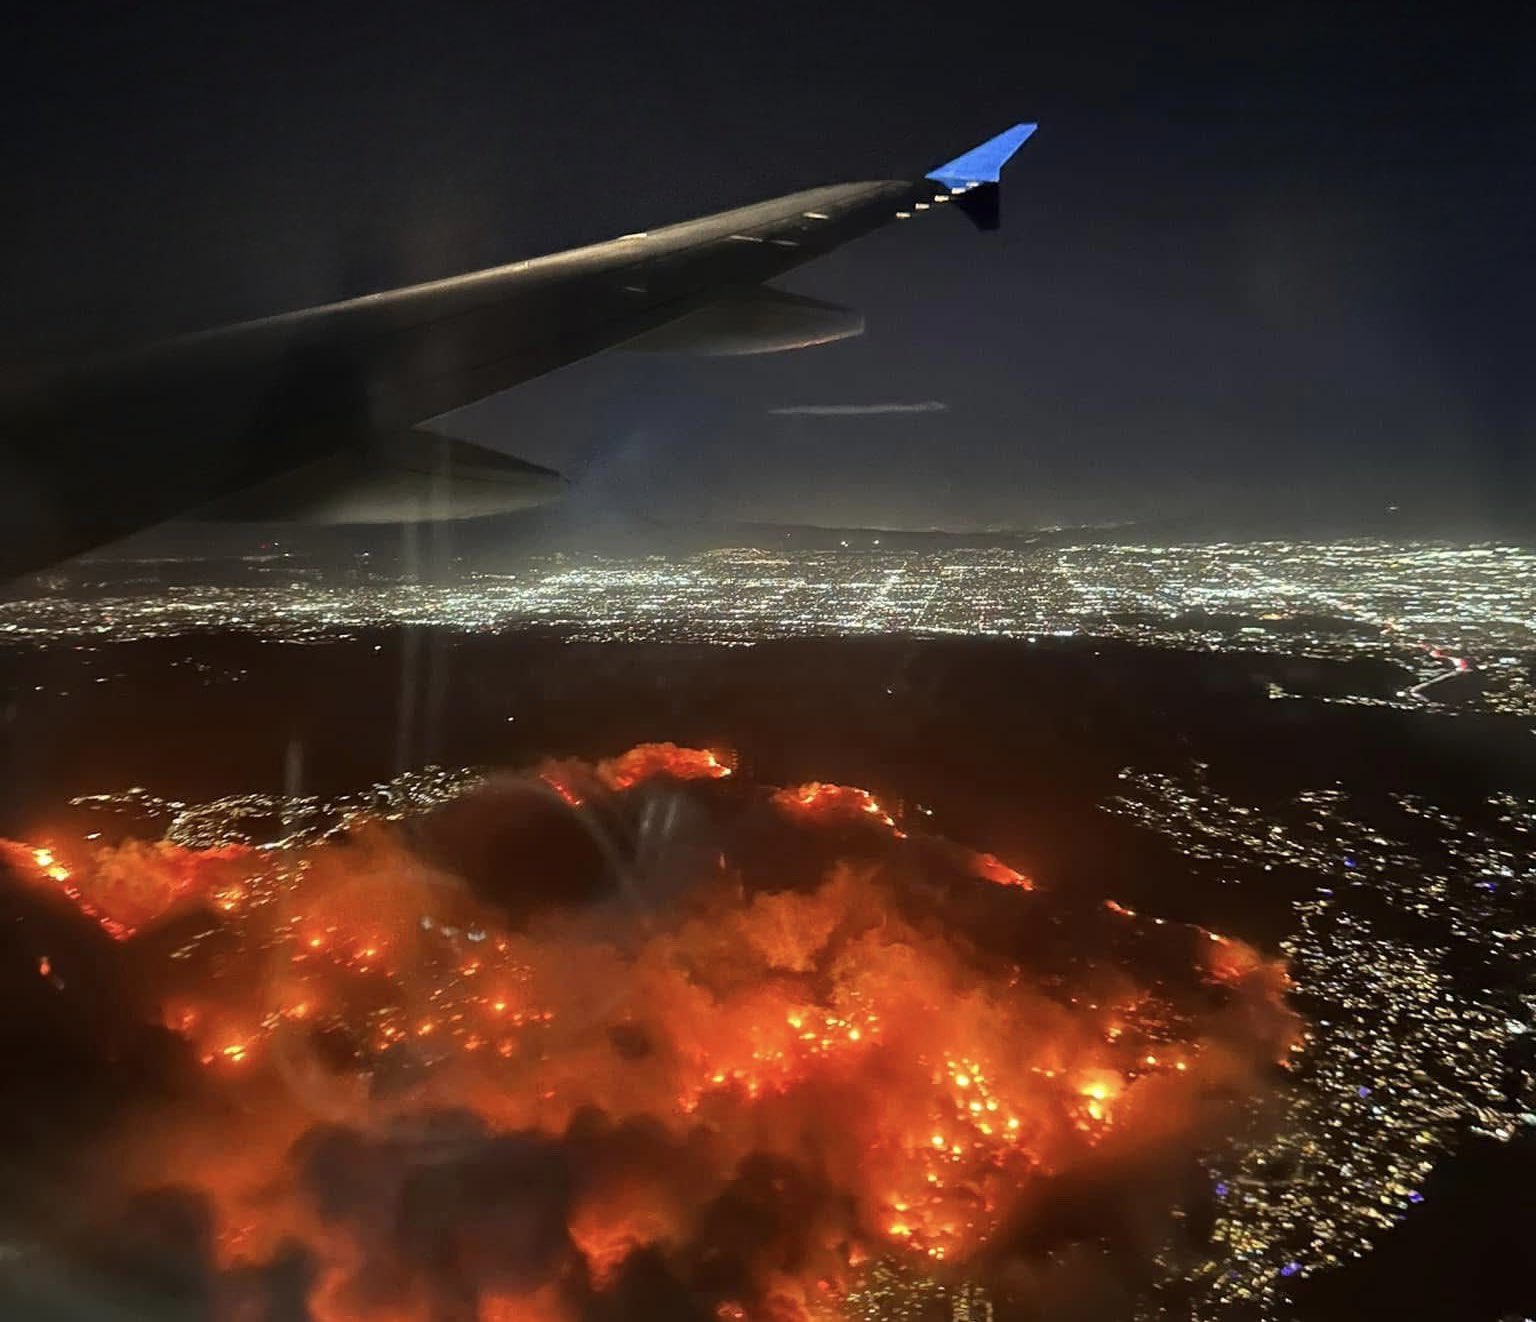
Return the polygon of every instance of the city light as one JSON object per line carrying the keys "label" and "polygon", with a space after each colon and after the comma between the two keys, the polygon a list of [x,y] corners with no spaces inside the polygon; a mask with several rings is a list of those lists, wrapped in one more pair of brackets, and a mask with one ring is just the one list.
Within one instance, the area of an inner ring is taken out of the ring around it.
{"label": "city light", "polygon": [[[382,627],[426,626],[468,631],[542,629],[579,641],[680,641],[740,645],[780,638],[853,635],[986,636],[1020,640],[1103,639],[1188,651],[1261,653],[1321,661],[1382,660],[1397,678],[1304,695],[1315,700],[1446,712],[1489,711],[1536,717],[1536,698],[1525,658],[1536,646],[1536,554],[1514,546],[1362,541],[1186,544],[1028,544],[1004,548],[737,550],[622,558],[535,556],[508,574],[467,571],[450,583],[428,583],[377,572],[326,573],[280,556],[250,557],[239,584],[191,585],[167,592],[123,565],[86,563],[72,589],[0,602],[0,643],[74,639],[100,643],[228,630],[301,641]],[[1277,699],[1299,697],[1276,682],[1269,692]]]}

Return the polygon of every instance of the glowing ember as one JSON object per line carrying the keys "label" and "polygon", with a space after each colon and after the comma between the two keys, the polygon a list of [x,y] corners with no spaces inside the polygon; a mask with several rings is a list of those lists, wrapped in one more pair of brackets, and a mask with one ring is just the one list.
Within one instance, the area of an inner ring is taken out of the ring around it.
{"label": "glowing ember", "polygon": [[985,880],[1001,885],[1017,886],[1024,889],[1033,889],[1033,883],[1023,874],[1005,864],[994,855],[989,853],[978,853],[971,856],[975,875]]}
{"label": "glowing ember", "polygon": [[779,790],[771,797],[775,806],[788,815],[809,822],[823,824],[872,820],[885,827],[895,828],[895,820],[871,793],[861,788],[816,782],[812,782],[798,787]]}
{"label": "glowing ember", "polygon": [[[591,768],[567,763],[540,772],[575,813],[616,816],[658,776],[688,786],[710,831],[712,866],[688,873],[687,889],[641,923],[603,903],[543,906],[521,921],[412,852],[403,826],[355,821],[346,836],[267,850],[236,843],[199,851],[135,842],[83,852],[9,846],[6,856],[35,887],[51,888],[136,953],[156,1016],[204,1066],[206,1087],[154,1125],[135,1123],[103,1168],[122,1171],[126,1190],[175,1184],[198,1192],[210,1210],[219,1269],[260,1274],[298,1243],[313,1266],[308,1307],[320,1320],[571,1319],[594,1294],[637,1290],[642,1260],[708,1302],[722,1322],[830,1316],[872,1263],[967,1264],[1017,1221],[1043,1184],[1120,1149],[1211,1142],[1203,1097],[1243,1095],[1294,1041],[1281,970],[1241,944],[1169,923],[1143,935],[1161,953],[1155,989],[1095,976],[1090,949],[1051,966],[1002,949],[996,908],[983,931],[968,927],[957,898],[979,888],[1008,906],[1019,934],[1042,931],[1042,893],[995,855],[919,846],[866,790],[818,783],[768,792],[721,782],[732,768],[718,753],[651,744]],[[846,863],[834,851],[851,824],[870,825],[886,853]],[[772,831],[737,840],[730,826],[753,795],[772,804]],[[512,849],[501,861],[510,878],[545,864]],[[805,876],[782,874],[790,857],[817,859]],[[401,1247],[413,1225],[434,1247]],[[1115,904],[1106,932],[1135,917]]]}
{"label": "glowing ember", "polygon": [[680,780],[719,779],[731,775],[732,769],[730,762],[714,751],[686,748],[670,743],[642,744],[618,757],[600,762],[597,767],[598,775],[609,788],[621,791],[658,776],[665,776]]}

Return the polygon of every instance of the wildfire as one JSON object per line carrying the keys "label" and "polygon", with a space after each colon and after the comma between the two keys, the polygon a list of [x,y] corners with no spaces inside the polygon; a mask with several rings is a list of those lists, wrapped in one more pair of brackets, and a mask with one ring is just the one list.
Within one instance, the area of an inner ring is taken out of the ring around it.
{"label": "wildfire", "polygon": [[621,791],[658,776],[664,776],[683,781],[717,779],[729,776],[733,769],[730,760],[711,750],[687,748],[671,743],[641,744],[618,757],[600,762],[597,767],[597,774],[610,789]]}
{"label": "wildfire", "polygon": [[[235,844],[204,850],[131,842],[61,863],[54,848],[9,847],[10,862],[123,942],[147,941],[171,915],[201,913],[207,933],[149,963],[158,1017],[238,1106],[190,1103],[123,1138],[125,1180],[196,1189],[211,1208],[220,1269],[258,1273],[297,1241],[315,1264],[309,1308],[323,1322],[436,1319],[440,1292],[477,1299],[481,1319],[569,1319],[584,1293],[619,1291],[647,1253],[728,1321],[827,1316],[870,1263],[895,1259],[931,1270],[968,1262],[1010,1222],[1039,1183],[1069,1173],[1109,1140],[1167,1142],[1201,1090],[1239,1088],[1294,1035],[1277,978],[1246,976],[1271,967],[1250,949],[1171,924],[1156,938],[1185,956],[1190,988],[1213,976],[1253,1003],[1240,1038],[1203,1052],[1197,1013],[1148,990],[1101,999],[1067,979],[990,955],[947,909],[944,888],[904,883],[902,867],[1008,887],[1021,930],[1036,926],[1043,899],[1026,877],[989,853],[917,851],[890,811],[864,789],[815,783],[765,792],[788,842],[827,847],[811,873],[746,884],[781,855],[760,840],[712,871],[642,929],[618,929],[602,906],[553,907],[523,924],[415,856],[397,825],[357,822],[346,837],[273,851]],[[593,767],[543,772],[578,812],[593,792],[621,796],[657,775],[705,788],[733,770],[717,752],[650,744]],[[872,825],[890,857],[841,862],[829,826]],[[440,1246],[418,1260],[379,1235],[423,1216]],[[398,1283],[385,1314],[374,1310],[380,1280]]]}
{"label": "wildfire", "polygon": [[797,787],[778,790],[771,798],[775,806],[788,815],[809,822],[821,824],[873,821],[886,828],[896,829],[895,819],[870,792],[861,788],[818,782],[812,782]]}
{"label": "wildfire", "polygon": [[974,874],[981,878],[999,885],[1015,886],[1025,889],[1033,889],[1033,882],[1022,873],[1004,863],[991,853],[977,853],[972,855]]}

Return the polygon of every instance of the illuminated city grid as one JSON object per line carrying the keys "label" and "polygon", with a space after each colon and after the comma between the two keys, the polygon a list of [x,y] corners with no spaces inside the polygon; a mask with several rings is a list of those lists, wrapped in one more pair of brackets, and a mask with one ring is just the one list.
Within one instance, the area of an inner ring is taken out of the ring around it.
{"label": "illuminated city grid", "polygon": [[[379,627],[422,626],[474,631],[543,628],[582,641],[673,640],[737,645],[785,637],[872,634],[995,636],[1035,640],[1084,636],[1185,650],[1266,652],[1328,660],[1375,657],[1399,664],[1404,681],[1393,693],[1332,695],[1334,701],[1536,715],[1527,658],[1536,648],[1536,552],[1508,546],[1354,541],[1321,543],[1271,542],[1175,545],[1033,545],[1003,549],[770,551],[739,549],[625,559],[534,557],[514,573],[466,573],[452,584],[429,584],[358,572],[323,574],[270,555],[261,574],[242,586],[160,585],[150,562],[130,593],[122,566],[83,566],[84,584],[0,603],[0,640],[87,639],[106,642],[235,629],[297,640]],[[1465,674],[1473,684],[1445,684]]]}
{"label": "illuminated city grid", "polygon": [[1479,826],[1410,795],[1394,795],[1392,825],[1354,819],[1349,796],[1337,789],[1302,793],[1280,812],[1239,805],[1209,787],[1200,768],[1188,779],[1123,772],[1124,792],[1106,808],[1164,835],[1208,880],[1263,887],[1266,874],[1287,873],[1311,893],[1294,903],[1295,931],[1284,943],[1299,1004],[1309,1018],[1309,1038],[1281,1095],[1284,1112],[1272,1135],[1211,1166],[1218,1213],[1211,1254],[1166,1253],[1164,1265],[1196,1302],[1195,1317],[1215,1319],[1246,1305],[1265,1317],[1286,1317],[1286,1283],[1363,1255],[1419,1201],[1426,1176],[1464,1130],[1505,1141],[1536,1124],[1536,1079],[1528,1035],[1536,1021],[1536,995],[1483,987],[1466,970],[1491,965],[1517,976],[1504,982],[1528,987],[1536,970],[1536,927],[1527,918],[1536,884],[1536,802],[1500,793],[1489,800],[1487,822]]}

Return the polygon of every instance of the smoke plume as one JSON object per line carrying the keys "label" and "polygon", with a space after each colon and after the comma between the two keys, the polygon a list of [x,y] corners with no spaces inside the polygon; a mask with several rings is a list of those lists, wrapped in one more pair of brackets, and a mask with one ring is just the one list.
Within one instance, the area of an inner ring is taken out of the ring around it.
{"label": "smoke plume", "polygon": [[1153,1278],[1152,1252],[1178,1231],[1173,1211],[1198,1183],[1200,1154],[1233,1134],[1296,1040],[1281,965],[1201,927],[1143,919],[1118,905],[1054,895],[999,858],[914,830],[864,790],[818,783],[782,788],[752,784],[717,753],[654,744],[601,764],[550,763],[529,776],[490,775],[431,808],[390,821],[360,817],[275,840],[239,834],[205,849],[134,840],[5,845],[28,926],[55,944],[24,970],[31,1000],[72,1021],[81,1059],[56,1090],[127,1068],[108,1113],[39,1145],[3,1188],[36,1227],[35,1262],[67,1262],[117,1297],[181,1299],[193,1316],[334,1322],[695,1317],[720,1321],[838,1317],[865,1307],[873,1289],[984,1289],[1003,1312],[1051,1316],[1075,1273],[1116,1308]]}

